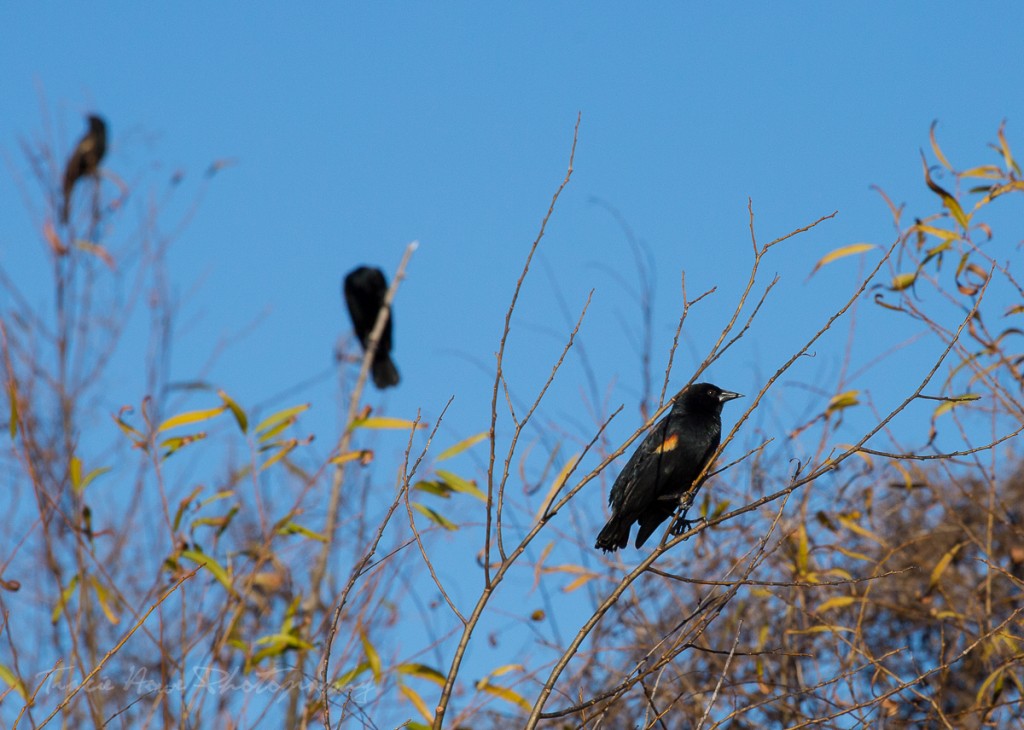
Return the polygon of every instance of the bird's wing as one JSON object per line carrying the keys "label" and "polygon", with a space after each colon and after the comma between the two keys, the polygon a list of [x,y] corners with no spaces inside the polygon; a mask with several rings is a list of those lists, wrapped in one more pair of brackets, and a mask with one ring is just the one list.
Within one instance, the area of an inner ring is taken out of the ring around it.
{"label": "bird's wing", "polygon": [[642,510],[658,499],[662,461],[664,456],[678,446],[679,437],[668,428],[667,417],[653,428],[635,451],[615,481],[610,496],[610,503],[624,514],[635,513]]}

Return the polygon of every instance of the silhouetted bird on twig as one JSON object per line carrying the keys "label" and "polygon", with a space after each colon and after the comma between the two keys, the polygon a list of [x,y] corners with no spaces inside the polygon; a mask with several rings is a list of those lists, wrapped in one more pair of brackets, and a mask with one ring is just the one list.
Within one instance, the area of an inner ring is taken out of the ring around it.
{"label": "silhouetted bird on twig", "polygon": [[66,224],[69,218],[71,194],[78,180],[85,176],[94,176],[98,171],[99,165],[106,151],[107,137],[107,130],[105,122],[101,117],[94,115],[88,116],[89,129],[79,142],[67,163],[63,185],[63,206],[61,216],[61,222]]}
{"label": "silhouetted bird on twig", "polygon": [[[377,268],[362,266],[351,271],[344,279],[343,292],[347,307],[358,339],[365,350],[369,344],[369,339],[386,296],[388,285],[383,272]],[[372,363],[372,373],[374,384],[381,389],[397,385],[400,379],[398,372],[390,356],[392,345],[393,317],[389,307],[389,315],[382,332]]]}
{"label": "silhouetted bird on twig", "polygon": [[725,402],[743,396],[708,383],[690,385],[678,395],[668,415],[654,427],[631,457],[613,485],[610,495],[612,515],[597,537],[595,547],[607,552],[626,547],[633,522],[640,523],[635,545],[638,549],[648,538],[678,507],[682,507],[682,513],[672,529],[674,534],[681,534],[688,526],[685,516],[700,486],[694,483],[718,446],[721,438],[721,412]]}

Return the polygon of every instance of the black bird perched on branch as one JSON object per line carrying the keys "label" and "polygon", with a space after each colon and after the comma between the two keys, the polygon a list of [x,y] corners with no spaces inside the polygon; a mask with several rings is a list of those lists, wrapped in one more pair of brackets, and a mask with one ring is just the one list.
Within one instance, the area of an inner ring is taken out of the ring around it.
{"label": "black bird perched on branch", "polygon": [[64,176],[63,189],[63,205],[61,217],[61,221],[66,224],[69,218],[71,194],[76,183],[82,177],[96,175],[101,161],[106,152],[107,136],[107,129],[104,121],[101,117],[94,115],[88,116],[89,129],[78,143],[67,164]]}
{"label": "black bird perched on branch", "polygon": [[[369,339],[386,296],[388,285],[383,272],[377,268],[362,266],[350,272],[344,279],[343,292],[347,307],[357,336],[364,349],[368,347]],[[372,363],[372,376],[376,387],[382,389],[397,385],[400,379],[398,372],[390,356],[392,345],[393,318],[389,307],[388,318],[383,329]]]}
{"label": "black bird perched on branch", "polygon": [[652,429],[635,452],[617,478],[610,493],[611,517],[598,536],[595,546],[607,552],[626,547],[633,522],[640,523],[635,545],[638,549],[662,522],[672,515],[677,507],[683,507],[682,515],[673,527],[673,533],[680,534],[686,527],[685,513],[691,504],[699,486],[694,483],[718,446],[721,438],[721,412],[725,402],[743,396],[708,383],[698,383],[690,386],[677,395],[669,414]]}

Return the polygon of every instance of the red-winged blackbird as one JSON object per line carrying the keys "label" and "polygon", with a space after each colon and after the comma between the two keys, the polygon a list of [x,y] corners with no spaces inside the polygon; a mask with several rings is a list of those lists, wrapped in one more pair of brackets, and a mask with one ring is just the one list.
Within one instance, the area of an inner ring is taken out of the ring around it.
{"label": "red-winged blackbird", "polygon": [[[362,266],[350,272],[344,279],[343,290],[345,300],[357,336],[365,351],[380,310],[384,303],[388,287],[386,279],[382,271],[377,268]],[[399,381],[399,374],[390,357],[392,345],[393,316],[389,309],[388,317],[375,353],[372,365],[372,374],[375,385],[381,389],[397,385]]]}
{"label": "red-winged blackbird", "polygon": [[721,412],[725,402],[742,396],[708,383],[699,383],[686,388],[678,394],[668,415],[654,427],[631,457],[617,478],[610,493],[611,517],[598,536],[595,546],[607,552],[626,547],[633,522],[640,523],[635,545],[638,549],[657,528],[681,505],[682,513],[672,530],[679,535],[686,527],[685,515],[699,487],[694,482],[720,443],[721,435]]}
{"label": "red-winged blackbird", "polygon": [[96,174],[100,163],[106,151],[107,130],[105,122],[101,117],[94,115],[88,116],[89,129],[79,142],[67,163],[63,185],[63,204],[61,219],[63,223],[67,223],[69,217],[71,193],[76,183],[81,177]]}

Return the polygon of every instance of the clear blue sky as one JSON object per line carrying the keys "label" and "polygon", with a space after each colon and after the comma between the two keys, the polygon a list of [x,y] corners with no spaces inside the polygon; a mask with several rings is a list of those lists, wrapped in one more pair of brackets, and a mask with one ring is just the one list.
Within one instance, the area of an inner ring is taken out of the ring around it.
{"label": "clear blue sky", "polygon": [[[234,338],[205,378],[251,406],[331,367],[334,343],[349,327],[341,305],[340,280],[348,269],[367,262],[392,272],[409,240],[421,241],[396,302],[395,358],[404,380],[397,390],[368,397],[389,415],[435,418],[450,396],[457,397],[443,430],[445,444],[486,428],[494,355],[512,289],[552,194],[564,176],[576,114],[582,113],[575,173],[554,215],[514,323],[506,375],[518,396],[530,398],[547,375],[589,290],[596,290],[581,339],[608,410],[625,403],[625,415],[611,432],[620,440],[638,425],[639,362],[629,331],[638,325],[634,257],[620,227],[596,198],[619,210],[655,264],[655,374],[660,373],[679,313],[679,277],[685,268],[691,295],[718,285],[718,295],[691,315],[671,383],[682,385],[730,312],[751,263],[746,200],[752,198],[762,242],[838,210],[836,219],[797,239],[766,265],[784,278],[760,325],[708,378],[727,388],[751,393],[849,291],[859,263],[847,258],[806,282],[812,264],[835,247],[861,241],[890,243],[893,231],[886,207],[868,185],[879,184],[912,212],[938,208],[921,180],[919,148],[928,152],[928,125],[938,119],[940,140],[954,164],[982,164],[1000,121],[1007,118],[1010,142],[1024,139],[1024,100],[1018,84],[1024,9],[1019,3],[659,3],[534,3],[502,6],[476,3],[254,4],[73,4],[44,2],[0,5],[0,144],[6,169],[0,180],[0,264],[42,302],[48,301],[41,243],[11,176],[27,176],[18,140],[39,138],[47,119],[64,156],[84,129],[83,114],[95,111],[108,118],[112,142],[105,166],[141,189],[161,191],[174,171],[183,170],[188,194],[214,159],[237,160],[213,179],[197,214],[170,252],[173,287],[182,304],[172,378],[192,380],[222,338]],[[571,358],[542,415],[577,440],[590,435],[593,420],[581,400],[591,392],[579,360]],[[304,423],[326,455],[340,419],[335,379],[328,377],[288,398],[315,403]],[[830,389],[843,334],[821,348],[799,378]],[[122,379],[109,393],[108,410],[142,399],[129,358],[117,363]],[[786,388],[766,403],[760,425],[792,428],[799,411],[780,402]],[[890,405],[911,372],[863,383]],[[383,455],[400,453],[405,438],[384,434],[376,445]],[[125,349],[145,347],[138,323]],[[869,337],[857,362],[866,362],[878,344]]]}

